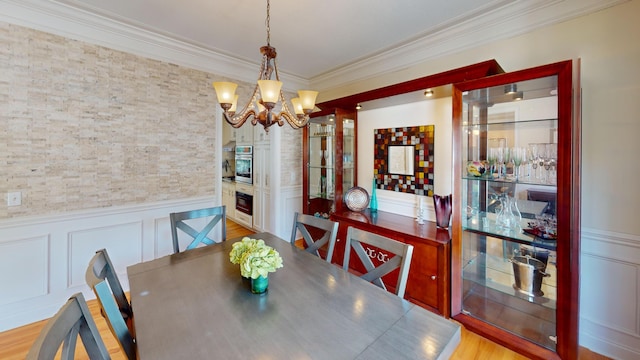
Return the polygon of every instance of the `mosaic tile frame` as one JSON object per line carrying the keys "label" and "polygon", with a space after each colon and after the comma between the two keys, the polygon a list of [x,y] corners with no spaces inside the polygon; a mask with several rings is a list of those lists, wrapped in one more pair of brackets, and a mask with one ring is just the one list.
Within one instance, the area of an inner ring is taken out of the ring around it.
{"label": "mosaic tile frame", "polygon": [[[376,188],[380,189],[433,197],[434,185],[434,135],[435,125],[424,125],[424,126],[383,129],[374,129],[374,176],[376,183]],[[389,146],[398,146],[414,146],[414,175],[390,174],[388,166]]]}

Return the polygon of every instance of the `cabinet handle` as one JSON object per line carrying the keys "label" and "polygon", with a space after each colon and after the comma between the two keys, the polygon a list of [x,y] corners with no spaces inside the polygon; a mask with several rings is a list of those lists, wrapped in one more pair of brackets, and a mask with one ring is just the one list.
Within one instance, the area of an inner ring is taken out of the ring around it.
{"label": "cabinet handle", "polygon": [[436,280],[437,278],[437,276],[436,275],[432,275],[431,278],[431,280]]}

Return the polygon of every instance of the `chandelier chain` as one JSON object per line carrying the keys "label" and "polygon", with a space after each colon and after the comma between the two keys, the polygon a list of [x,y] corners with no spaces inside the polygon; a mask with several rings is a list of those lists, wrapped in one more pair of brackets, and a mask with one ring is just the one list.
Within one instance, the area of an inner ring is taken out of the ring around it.
{"label": "chandelier chain", "polygon": [[267,14],[265,22],[266,26],[267,38],[267,46],[270,46],[270,2],[271,1],[267,0]]}

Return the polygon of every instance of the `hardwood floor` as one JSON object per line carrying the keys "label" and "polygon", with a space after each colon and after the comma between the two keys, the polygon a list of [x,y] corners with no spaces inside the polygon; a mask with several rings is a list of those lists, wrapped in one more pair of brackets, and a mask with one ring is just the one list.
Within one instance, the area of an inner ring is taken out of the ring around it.
{"label": "hardwood floor", "polygon": [[[481,360],[485,359],[496,360],[526,360],[527,358],[488,340],[474,333],[467,331],[463,326],[461,336],[461,342],[451,359],[456,360]],[[45,324],[45,320],[0,333],[0,359],[7,360],[20,360],[24,359],[31,345]],[[120,349],[116,339],[114,338],[100,312],[99,306],[96,300],[88,300],[90,310],[109,352],[114,360],[127,359]],[[228,220],[227,225],[228,238],[250,235],[254,232]],[[604,360],[608,358],[581,347],[579,356],[580,360]],[[80,345],[75,359],[88,359]]]}

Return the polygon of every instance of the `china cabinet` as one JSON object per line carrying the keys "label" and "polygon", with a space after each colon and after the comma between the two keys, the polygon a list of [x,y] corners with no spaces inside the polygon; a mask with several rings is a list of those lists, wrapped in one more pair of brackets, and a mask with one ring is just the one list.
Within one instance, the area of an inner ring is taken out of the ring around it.
{"label": "china cabinet", "polygon": [[356,181],[356,112],[340,109],[329,109],[312,114],[311,119],[308,126],[304,128],[303,139],[303,176],[304,180],[303,191],[303,212],[307,214],[329,217],[329,214],[341,209],[343,193],[355,185]]}
{"label": "china cabinet", "polygon": [[452,230],[452,285],[451,314],[469,329],[532,358],[549,359],[577,359],[578,335],[579,213],[580,209],[579,182],[579,121],[573,116],[572,81],[572,60],[529,69],[491,76],[455,84],[453,90],[454,168],[454,210]]}

